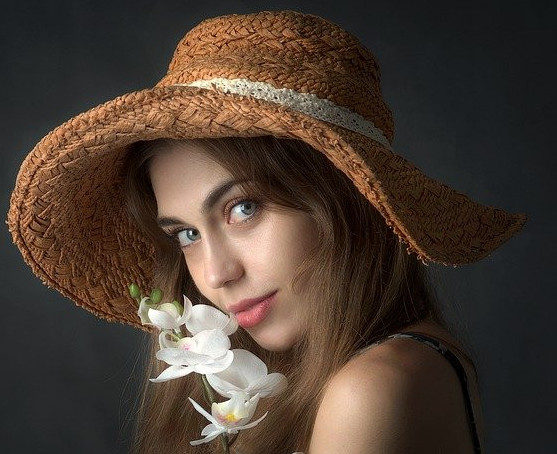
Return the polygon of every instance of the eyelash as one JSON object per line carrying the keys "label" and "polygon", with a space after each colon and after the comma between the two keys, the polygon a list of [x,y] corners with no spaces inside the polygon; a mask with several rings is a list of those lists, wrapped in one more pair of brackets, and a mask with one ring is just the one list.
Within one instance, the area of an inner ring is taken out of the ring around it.
{"label": "eyelash", "polygon": [[[256,205],[255,211],[252,215],[243,220],[233,223],[234,224],[245,224],[252,221],[259,213],[263,205],[264,204],[257,199],[253,198],[240,197],[232,200],[228,202],[224,208],[223,214],[228,223],[232,209],[237,206],[243,203],[252,203]],[[181,249],[186,248],[196,243],[194,242],[187,245],[182,245],[178,237],[179,233],[188,230],[197,230],[192,228],[185,228],[178,226],[173,229],[169,230],[166,234],[167,236],[178,244]]]}
{"label": "eyelash", "polygon": [[243,220],[238,222],[243,224],[252,220],[257,213],[261,207],[261,203],[254,198],[250,198],[240,197],[242,198],[233,199],[227,203],[224,209],[224,215],[228,222],[230,220],[230,216],[233,208],[239,205],[244,204],[251,203],[255,204],[256,208],[254,213]]}

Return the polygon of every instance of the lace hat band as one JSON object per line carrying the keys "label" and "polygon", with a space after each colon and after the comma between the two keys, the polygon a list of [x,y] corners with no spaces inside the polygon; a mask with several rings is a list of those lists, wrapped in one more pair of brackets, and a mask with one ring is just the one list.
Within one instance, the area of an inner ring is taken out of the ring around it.
{"label": "lace hat band", "polygon": [[252,97],[285,106],[293,110],[310,116],[319,120],[325,121],[366,136],[380,143],[388,150],[392,150],[389,142],[380,129],[361,115],[345,107],[340,106],[327,99],[320,98],[312,93],[301,93],[289,88],[277,88],[268,83],[251,81],[247,79],[230,79],[218,77],[218,78],[196,80],[192,82],[183,84],[174,84],[173,86],[183,86],[210,89],[216,89],[226,93]]}

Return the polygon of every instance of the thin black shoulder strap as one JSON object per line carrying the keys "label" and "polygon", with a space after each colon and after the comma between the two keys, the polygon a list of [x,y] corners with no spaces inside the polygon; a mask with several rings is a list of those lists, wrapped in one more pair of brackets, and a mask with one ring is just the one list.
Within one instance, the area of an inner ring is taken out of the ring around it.
{"label": "thin black shoulder strap", "polygon": [[389,336],[379,342],[380,343],[388,339],[399,338],[409,338],[420,342],[435,350],[446,358],[454,369],[459,379],[464,399],[470,429],[475,453],[481,454],[481,448],[477,430],[477,427],[469,391],[468,380],[465,370],[457,356],[450,351],[447,347],[436,339],[427,336],[420,333],[408,332],[398,333]]}

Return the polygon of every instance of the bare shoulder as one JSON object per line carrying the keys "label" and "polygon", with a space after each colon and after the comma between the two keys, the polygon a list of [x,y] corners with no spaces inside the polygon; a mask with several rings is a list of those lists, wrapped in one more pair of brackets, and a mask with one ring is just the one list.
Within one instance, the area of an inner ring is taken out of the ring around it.
{"label": "bare shoulder", "polygon": [[440,355],[428,347],[412,341],[401,339],[393,339],[370,349],[352,359],[329,382],[318,410],[310,447],[311,454],[323,454],[341,452],[345,454],[356,454],[414,452],[442,452],[467,453],[472,449],[460,384],[456,375],[449,363]]}

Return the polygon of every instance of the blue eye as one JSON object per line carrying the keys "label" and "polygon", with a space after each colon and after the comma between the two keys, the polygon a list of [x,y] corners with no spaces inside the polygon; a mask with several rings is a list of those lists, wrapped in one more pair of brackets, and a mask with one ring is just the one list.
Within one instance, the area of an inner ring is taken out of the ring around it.
{"label": "blue eye", "polygon": [[183,247],[187,246],[200,239],[200,234],[198,230],[190,228],[187,228],[177,233],[177,236],[180,246]]}
{"label": "blue eye", "polygon": [[257,203],[253,201],[246,200],[236,204],[232,207],[229,213],[229,223],[233,223],[240,222],[254,215],[258,207]]}

